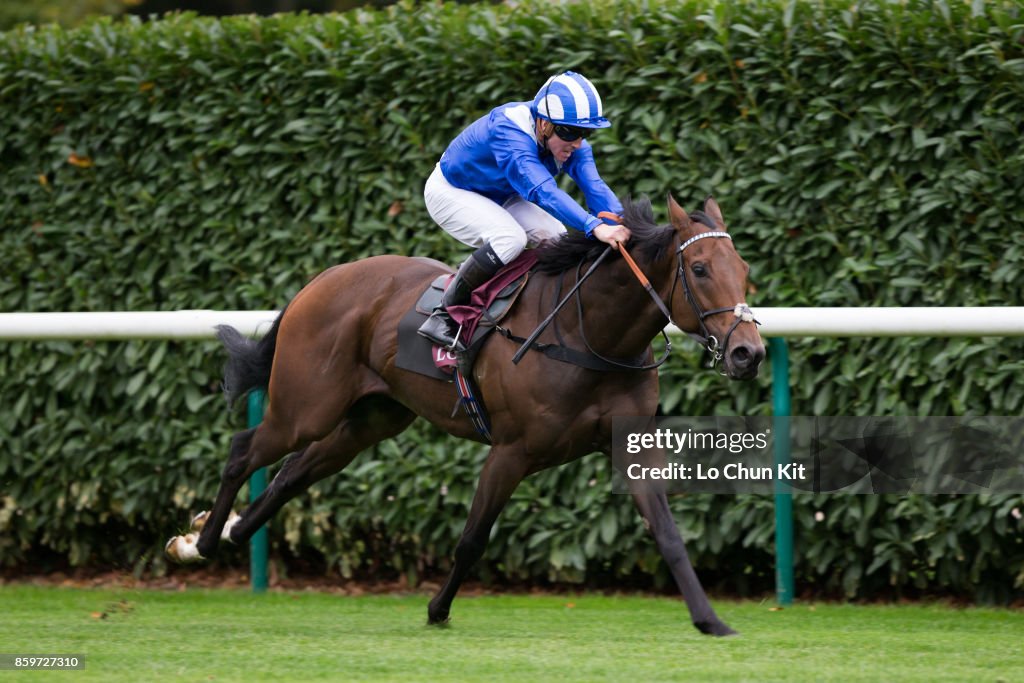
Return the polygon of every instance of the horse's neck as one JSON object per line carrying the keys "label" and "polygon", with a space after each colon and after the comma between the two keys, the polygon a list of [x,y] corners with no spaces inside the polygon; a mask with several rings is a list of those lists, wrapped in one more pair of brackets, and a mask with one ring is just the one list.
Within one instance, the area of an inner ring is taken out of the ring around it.
{"label": "horse's neck", "polygon": [[[621,257],[611,254],[609,263],[600,267],[581,287],[584,306],[582,327],[588,341],[595,351],[605,356],[619,358],[634,358],[644,353],[652,341],[668,322],[637,278]],[[663,258],[660,262],[640,264],[641,268],[650,281],[655,291],[667,305],[671,292],[673,269],[669,261]],[[563,327],[567,338],[579,336],[579,319],[575,301],[566,306],[572,309]]]}

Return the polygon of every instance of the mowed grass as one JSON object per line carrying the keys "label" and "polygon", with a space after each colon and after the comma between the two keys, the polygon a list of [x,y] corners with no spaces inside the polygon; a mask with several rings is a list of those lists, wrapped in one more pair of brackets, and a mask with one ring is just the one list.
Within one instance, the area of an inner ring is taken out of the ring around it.
{"label": "mowed grass", "polygon": [[86,670],[65,672],[0,672],[0,680],[121,681],[308,681],[312,680],[459,681],[709,681],[1024,681],[1024,611],[992,609],[957,609],[939,605],[904,606],[800,605],[773,612],[771,603],[716,601],[718,612],[742,635],[721,640],[701,635],[690,626],[684,604],[678,599],[624,596],[490,596],[457,598],[449,628],[425,626],[426,595],[351,597],[307,592],[254,595],[242,590],[190,590],[183,592],[6,586],[0,589],[0,653],[74,653],[86,655]]}

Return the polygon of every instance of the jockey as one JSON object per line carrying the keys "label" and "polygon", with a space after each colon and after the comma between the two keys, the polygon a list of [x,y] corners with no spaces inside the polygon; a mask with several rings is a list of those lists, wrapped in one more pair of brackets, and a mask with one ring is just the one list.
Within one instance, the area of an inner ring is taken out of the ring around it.
{"label": "jockey", "polygon": [[[465,350],[455,324],[445,310],[448,306],[468,303],[473,290],[488,281],[501,267],[513,261],[527,247],[560,237],[569,227],[613,246],[629,240],[629,230],[623,226],[606,223],[596,216],[603,211],[621,215],[622,205],[598,173],[587,137],[596,130],[612,125],[603,115],[601,98],[592,83],[580,74],[569,71],[551,77],[540,89],[532,102],[514,102],[501,105],[466,128],[447,148],[425,185],[424,196],[429,215],[448,233],[476,250],[461,266],[444,293],[442,300],[418,332],[442,347]],[[558,187],[555,176],[564,170],[584,193],[589,212]]]}

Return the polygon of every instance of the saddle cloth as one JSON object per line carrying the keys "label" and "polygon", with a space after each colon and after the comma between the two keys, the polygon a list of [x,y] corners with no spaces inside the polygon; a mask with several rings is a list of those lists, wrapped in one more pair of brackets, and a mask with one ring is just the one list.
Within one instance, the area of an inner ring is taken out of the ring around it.
{"label": "saddle cloth", "polygon": [[[528,280],[529,272],[538,260],[535,250],[526,250],[516,260],[504,267],[490,280],[473,291],[469,304],[450,307],[449,314],[462,328],[460,337],[467,347],[465,367],[471,367],[485,340],[495,327],[509,312]],[[445,274],[434,279],[419,298],[415,306],[404,315],[398,326],[398,351],[395,364],[401,368],[438,379],[453,381],[451,371],[458,361],[454,354],[435,346],[431,341],[417,334],[418,328],[440,302],[445,288],[453,275]],[[440,369],[438,365],[447,366],[447,371]]]}

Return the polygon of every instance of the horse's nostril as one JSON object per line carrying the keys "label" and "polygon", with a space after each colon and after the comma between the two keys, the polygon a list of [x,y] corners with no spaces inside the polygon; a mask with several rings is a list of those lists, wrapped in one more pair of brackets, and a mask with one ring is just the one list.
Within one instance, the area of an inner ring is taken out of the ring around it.
{"label": "horse's nostril", "polygon": [[746,346],[737,346],[732,352],[732,360],[735,365],[742,367],[747,366],[751,361],[752,355]]}

